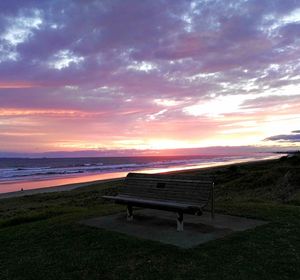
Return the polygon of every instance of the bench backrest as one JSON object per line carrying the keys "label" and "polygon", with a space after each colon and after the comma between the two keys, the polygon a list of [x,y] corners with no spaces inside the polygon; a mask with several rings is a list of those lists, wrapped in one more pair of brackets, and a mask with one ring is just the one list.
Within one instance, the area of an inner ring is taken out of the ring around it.
{"label": "bench backrest", "polygon": [[155,200],[161,200],[174,201],[180,203],[192,204],[196,205],[203,204],[207,204],[211,195],[212,190],[213,186],[213,182],[208,180],[204,181],[196,180],[192,180],[173,178],[168,178],[149,174],[133,173],[129,173],[125,179],[125,187],[121,189],[120,194],[129,196],[134,197]]}

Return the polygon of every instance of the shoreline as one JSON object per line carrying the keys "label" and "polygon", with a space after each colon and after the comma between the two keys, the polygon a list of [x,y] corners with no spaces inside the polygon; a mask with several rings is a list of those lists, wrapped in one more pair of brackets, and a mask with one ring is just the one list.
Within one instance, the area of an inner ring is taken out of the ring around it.
{"label": "shoreline", "polygon": [[53,186],[43,188],[29,189],[21,191],[8,192],[4,193],[0,193],[0,200],[3,199],[16,197],[20,197],[24,196],[31,195],[46,193],[58,192],[69,191],[79,188],[83,187],[87,187],[95,185],[101,183],[109,182],[118,181],[122,180],[125,177],[121,177],[119,178],[115,178],[99,180],[89,182],[77,183],[67,184],[63,185]]}
{"label": "shoreline", "polygon": [[[3,193],[0,193],[0,200],[2,199],[18,197],[27,196],[38,194],[47,193],[57,192],[70,191],[79,188],[84,187],[88,187],[93,186],[100,183],[110,182],[123,180],[126,176],[121,176],[123,177],[118,177],[106,179],[102,179],[91,181],[59,185],[39,188],[29,189]],[[279,158],[274,158],[257,160],[245,161],[230,163],[216,165],[187,169],[173,170],[162,172],[156,172],[159,173],[169,173],[171,174],[185,172],[192,172],[198,170],[204,170],[223,167],[227,167],[232,165],[239,164],[245,165],[248,164],[253,164],[258,162],[262,162],[275,160]],[[129,171],[126,173],[132,172],[136,172],[134,171]]]}

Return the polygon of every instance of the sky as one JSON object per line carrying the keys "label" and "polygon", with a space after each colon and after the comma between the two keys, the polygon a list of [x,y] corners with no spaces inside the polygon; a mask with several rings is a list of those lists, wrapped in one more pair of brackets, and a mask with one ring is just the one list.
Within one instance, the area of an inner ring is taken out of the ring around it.
{"label": "sky", "polygon": [[23,1],[0,1],[0,152],[37,153],[60,151],[105,151],[178,149],[217,146],[300,147],[300,1],[280,0],[219,1],[151,0],[131,0],[75,1],[67,0]]}

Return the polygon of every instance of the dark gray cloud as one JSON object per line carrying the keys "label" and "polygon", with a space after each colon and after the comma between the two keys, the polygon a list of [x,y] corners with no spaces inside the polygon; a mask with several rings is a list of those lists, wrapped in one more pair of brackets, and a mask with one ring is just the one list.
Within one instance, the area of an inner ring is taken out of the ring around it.
{"label": "dark gray cloud", "polygon": [[297,131],[294,131],[290,134],[284,134],[272,136],[265,139],[265,141],[269,141],[286,142],[296,143],[299,142],[300,144],[300,132],[299,130],[295,130]]}
{"label": "dark gray cloud", "polygon": [[[45,1],[2,1],[0,8],[2,14],[0,25],[2,47],[0,50],[3,54],[0,63],[1,82],[10,82],[27,81],[45,85],[43,96],[51,94],[50,88],[73,84],[82,88],[103,86],[120,87],[122,91],[137,95],[140,92],[145,92],[150,99],[163,95],[167,96],[169,91],[176,95],[200,98],[213,91],[218,94],[214,84],[254,78],[259,79],[261,85],[281,86],[277,81],[285,75],[284,67],[296,65],[295,58],[298,54],[295,48],[296,44],[295,40],[299,34],[298,22],[279,20],[300,7],[298,1],[271,1],[232,1],[145,1],[129,0],[125,1]],[[183,78],[201,73],[208,73],[221,72],[223,77],[211,78],[208,82],[186,82]],[[280,69],[263,74],[270,65],[281,63]],[[1,98],[16,94],[6,89]],[[148,71],[141,70],[143,63],[152,69]],[[241,71],[248,68],[247,75]],[[231,94],[231,92],[222,91],[222,94]],[[290,76],[296,75],[297,68]],[[81,96],[87,94],[83,89]],[[135,64],[137,68],[129,68]]]}
{"label": "dark gray cloud", "polygon": [[[250,1],[193,1],[145,1],[130,0],[126,1],[60,1],[17,1],[7,4],[2,4],[2,13],[4,17],[1,28],[5,33],[13,24],[12,17],[27,22],[28,37],[16,45],[5,48],[14,50],[17,59],[3,61],[0,66],[2,80],[13,80],[13,72],[18,79],[47,82],[84,84],[102,79],[103,83],[111,83],[107,77],[103,77],[105,72],[110,75],[117,71],[122,83],[127,78],[124,69],[135,60],[155,63],[162,72],[154,71],[148,74],[160,77],[157,82],[168,83],[163,74],[168,73],[175,75],[179,70],[183,76],[190,73],[225,71],[233,69],[250,67],[263,69],[271,63],[277,63],[287,58],[287,54],[292,55],[289,46],[294,43],[293,38],[298,36],[299,30],[296,23],[288,23],[281,25],[271,34],[266,34],[268,29],[276,21],[276,17],[290,12],[300,6],[296,1],[286,1],[284,5],[279,1],[272,1],[272,5],[267,1],[256,2]],[[84,58],[79,65],[72,63],[59,71],[48,64],[60,50],[69,50],[71,56]],[[30,22],[38,18],[42,21],[37,28],[30,26]],[[264,19],[270,15],[274,16],[272,20]],[[170,60],[175,61],[174,66],[168,64]],[[281,34],[285,34],[283,42]],[[186,61],[177,63],[181,59]]]}

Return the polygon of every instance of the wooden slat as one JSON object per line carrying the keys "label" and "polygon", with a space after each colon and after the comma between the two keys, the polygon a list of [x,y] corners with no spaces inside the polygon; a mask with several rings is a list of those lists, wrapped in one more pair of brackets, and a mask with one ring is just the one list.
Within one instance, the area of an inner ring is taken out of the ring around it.
{"label": "wooden slat", "polygon": [[171,182],[173,183],[167,182],[157,182],[153,181],[149,182],[141,182],[127,181],[125,182],[126,186],[132,186],[130,185],[137,186],[147,186],[156,187],[158,183],[159,184],[165,184],[165,187],[170,187],[175,188],[173,187],[182,188],[198,188],[196,189],[203,188],[210,188],[212,184],[212,183],[204,185],[198,184],[186,184],[178,182],[179,183]]}
{"label": "wooden slat", "polygon": [[159,178],[160,179],[152,178],[139,178],[131,177],[127,178],[126,176],[126,181],[142,182],[144,183],[148,181],[151,182],[151,181],[154,182],[172,183],[190,184],[208,185],[212,183],[211,181],[207,181],[189,180],[169,179],[165,179]]}
{"label": "wooden slat", "polygon": [[161,190],[171,191],[176,190],[181,191],[183,192],[187,190],[190,191],[195,191],[199,192],[203,191],[210,190],[212,186],[206,187],[205,188],[199,187],[187,188],[189,187],[184,188],[186,187],[170,186],[166,185],[165,187],[158,187],[155,185],[147,185],[143,186],[139,185],[127,185],[126,188],[131,189],[138,189],[136,190],[142,189],[146,190],[150,189],[154,189],[158,191]]}
{"label": "wooden slat", "polygon": [[203,188],[207,188],[211,187],[212,184],[203,185],[197,184],[192,184],[194,185],[189,184],[179,183],[172,183],[164,182],[166,183],[160,182],[145,182],[147,183],[139,182],[135,182],[129,181],[131,182],[125,182],[127,186],[132,186],[130,185],[137,186],[148,186],[155,187],[159,184],[160,185],[164,184],[165,187],[170,187],[175,188],[173,187],[182,188],[198,188],[196,189]]}
{"label": "wooden slat", "polygon": [[134,191],[145,191],[154,190],[159,193],[161,191],[168,191],[172,192],[173,191],[184,192],[195,193],[193,192],[199,193],[206,192],[211,190],[211,186],[204,188],[196,188],[198,187],[192,188],[188,188],[173,186],[167,186],[163,188],[157,188],[155,184],[155,186],[148,185],[146,186],[140,186],[128,185],[123,189],[127,188],[126,189]]}
{"label": "wooden slat", "polygon": [[182,191],[174,189],[175,190],[164,190],[158,189],[160,190],[154,189],[150,189],[142,190],[136,189],[130,188],[132,189],[125,189],[124,187],[124,189],[122,192],[143,194],[152,193],[159,195],[162,194],[167,194],[176,196],[177,195],[181,195],[191,197],[205,196],[210,194],[211,191],[209,190],[201,191],[197,192],[196,190],[190,191],[188,190]]}
{"label": "wooden slat", "polygon": [[194,183],[207,184],[211,184],[211,181],[193,180],[176,179],[160,178],[148,177],[150,178],[144,177],[146,178],[132,177],[126,177],[126,180],[130,180],[145,181],[156,181],[169,182],[173,182],[190,183]]}
{"label": "wooden slat", "polygon": [[204,193],[211,190],[211,185],[210,188],[178,188],[174,187],[172,188],[168,187],[162,188],[157,188],[155,185],[154,187],[150,186],[127,186],[123,188],[126,189],[134,191],[141,191],[141,192],[145,191],[154,190],[159,193],[160,191],[171,192],[175,191],[176,192],[180,192],[185,193],[183,192],[194,193]]}
{"label": "wooden slat", "polygon": [[178,181],[179,180],[174,180],[170,181],[166,180],[153,180],[155,179],[147,180],[143,180],[129,179],[124,181],[127,183],[133,182],[136,184],[152,184],[161,182],[162,183],[173,185],[188,185],[186,186],[192,185],[190,186],[197,185],[211,185],[212,183],[213,182],[208,182],[202,183],[197,181],[193,182],[186,182],[182,180]]}

